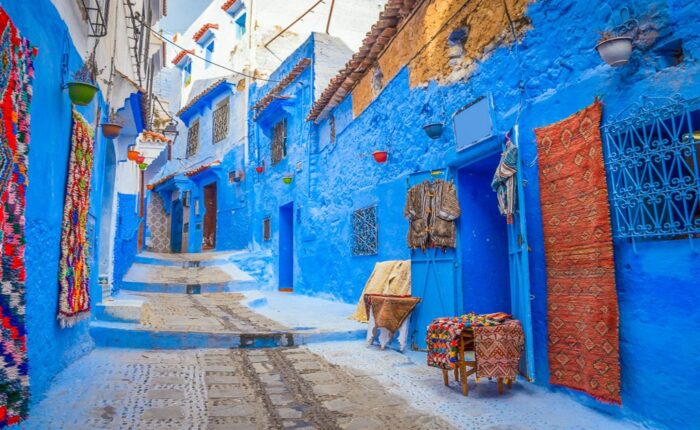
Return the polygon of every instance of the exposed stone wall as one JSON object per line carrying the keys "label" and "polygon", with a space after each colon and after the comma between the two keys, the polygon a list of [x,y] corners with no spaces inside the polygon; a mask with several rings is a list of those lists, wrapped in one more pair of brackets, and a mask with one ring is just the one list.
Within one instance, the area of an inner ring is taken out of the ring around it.
{"label": "exposed stone wall", "polygon": [[[517,34],[528,28],[529,19],[525,16],[528,0],[506,0],[507,12],[502,1],[485,0],[465,2],[461,0],[431,0],[421,6],[399,31],[391,43],[380,57],[377,65],[380,69],[385,84],[395,77],[404,66],[409,65],[410,88],[426,84],[432,80],[436,80],[442,84],[456,81],[468,77],[476,63],[481,60],[498,45],[513,40],[509,17]],[[379,95],[373,83],[374,69],[370,69],[361,80],[352,92],[353,113],[356,118]]]}

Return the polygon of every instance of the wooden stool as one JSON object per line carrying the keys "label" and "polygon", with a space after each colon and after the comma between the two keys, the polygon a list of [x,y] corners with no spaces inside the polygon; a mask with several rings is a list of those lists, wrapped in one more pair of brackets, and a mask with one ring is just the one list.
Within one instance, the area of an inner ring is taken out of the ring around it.
{"label": "wooden stool", "polygon": [[[469,392],[468,383],[467,381],[469,376],[476,373],[476,358],[472,361],[467,361],[464,354],[468,351],[474,351],[474,336],[472,328],[465,328],[462,332],[459,338],[457,352],[454,374],[455,381],[461,382],[462,394],[467,396]],[[497,378],[499,396],[504,392],[503,386],[505,381],[508,388],[511,389],[513,381],[509,378]],[[443,379],[446,386],[449,384],[449,371],[443,369]],[[476,378],[477,384],[480,378]]]}

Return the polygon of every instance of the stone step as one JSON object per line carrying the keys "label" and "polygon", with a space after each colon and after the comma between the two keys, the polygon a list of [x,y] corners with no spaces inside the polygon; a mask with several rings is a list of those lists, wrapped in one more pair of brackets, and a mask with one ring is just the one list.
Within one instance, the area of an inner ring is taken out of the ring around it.
{"label": "stone step", "polygon": [[203,267],[227,264],[230,259],[242,254],[245,254],[249,251],[235,251],[215,252],[193,253],[187,253],[171,254],[150,252],[146,251],[136,256],[134,262],[142,264],[149,264],[163,266],[169,266],[186,268],[191,267]]}
{"label": "stone step", "polygon": [[182,267],[153,264],[134,263],[122,280],[121,289],[125,291],[137,292],[195,294],[213,292],[238,291],[255,288],[256,280],[248,274],[239,269],[235,264],[227,263],[216,266],[194,267]]}
{"label": "stone step", "polygon": [[90,326],[90,333],[97,347],[149,349],[147,350],[231,348],[265,348],[284,347],[322,342],[360,340],[364,338],[366,332],[362,330],[335,332],[311,329],[275,332],[263,332],[259,333],[251,332],[240,333],[206,332],[191,332],[160,330],[149,330],[136,323],[97,321],[91,321]]}
{"label": "stone step", "polygon": [[93,310],[93,319],[105,322],[122,322],[139,323],[141,316],[141,312],[143,300],[133,299],[110,299],[95,306]]}

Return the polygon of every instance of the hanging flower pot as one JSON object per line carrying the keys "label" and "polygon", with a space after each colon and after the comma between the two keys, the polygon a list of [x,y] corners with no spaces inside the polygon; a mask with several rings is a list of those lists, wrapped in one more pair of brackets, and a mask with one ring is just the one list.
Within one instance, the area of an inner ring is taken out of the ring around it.
{"label": "hanging flower pot", "polygon": [[609,35],[604,35],[600,42],[595,47],[595,48],[603,60],[612,67],[619,67],[627,64],[632,53],[633,48],[632,39],[633,38],[624,36],[612,37]]}
{"label": "hanging flower pot", "polygon": [[423,128],[428,137],[432,139],[437,139],[442,136],[444,128],[444,123],[431,123],[423,126]]}
{"label": "hanging flower pot", "polygon": [[148,186],[147,184],[147,188],[148,190],[152,190],[154,189],[154,185],[153,184],[149,184]]}
{"label": "hanging flower pot", "polygon": [[388,152],[386,151],[376,151],[372,153],[373,157],[376,162],[381,164],[386,162],[388,157]]}
{"label": "hanging flower pot", "polygon": [[128,148],[127,155],[127,159],[131,161],[135,161],[138,157],[140,155],[139,151],[137,151],[133,148],[135,148],[135,145],[130,145]]}
{"label": "hanging flower pot", "polygon": [[283,178],[283,182],[288,185],[292,183],[293,179],[293,176],[291,175],[285,175]]}
{"label": "hanging flower pot", "polygon": [[109,139],[113,139],[118,137],[122,129],[122,125],[114,123],[105,123],[101,124],[103,136]]}
{"label": "hanging flower pot", "polygon": [[140,155],[136,157],[135,162],[138,164],[143,164],[145,161],[145,157]]}
{"label": "hanging flower pot", "polygon": [[255,169],[257,173],[262,174],[264,171],[264,166],[260,165],[261,166],[257,166]]}
{"label": "hanging flower pot", "polygon": [[142,169],[142,171],[147,169],[148,165],[148,164],[142,162],[141,164],[140,162],[138,166],[141,171]]}
{"label": "hanging flower pot", "polygon": [[90,104],[98,90],[96,86],[86,82],[68,82],[68,90],[69,96],[72,102],[77,105],[84,106]]}

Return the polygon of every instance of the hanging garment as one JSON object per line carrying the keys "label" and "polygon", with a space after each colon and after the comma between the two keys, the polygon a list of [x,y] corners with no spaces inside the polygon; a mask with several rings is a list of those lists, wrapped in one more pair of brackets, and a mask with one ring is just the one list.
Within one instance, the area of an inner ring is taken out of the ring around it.
{"label": "hanging garment", "polygon": [[515,179],[517,171],[518,149],[515,145],[509,144],[502,154],[491,184],[492,188],[497,194],[498,203],[501,214],[505,216],[508,224],[512,224],[516,206]]}
{"label": "hanging garment", "polygon": [[410,224],[407,236],[407,244],[411,249],[434,247],[454,248],[456,244],[456,227],[454,222],[461,214],[454,183],[442,180],[426,181],[408,189],[406,204],[404,210],[404,217],[408,219]]}

